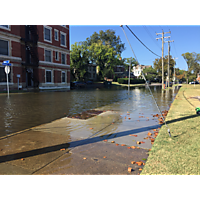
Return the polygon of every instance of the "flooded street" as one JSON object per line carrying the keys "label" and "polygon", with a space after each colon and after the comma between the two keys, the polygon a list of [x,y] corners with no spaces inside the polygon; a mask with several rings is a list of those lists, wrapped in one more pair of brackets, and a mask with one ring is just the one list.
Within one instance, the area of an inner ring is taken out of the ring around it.
{"label": "flooded street", "polygon": [[[113,109],[113,104],[116,110],[124,110],[131,111],[138,118],[139,113],[152,114],[158,113],[156,106],[149,92],[148,88],[142,87],[138,87],[130,88],[129,94],[127,88],[115,87],[110,88],[73,90],[66,92],[45,92],[33,93],[11,94],[9,99],[6,94],[0,94],[0,137],[35,126],[46,123],[68,116],[80,113],[87,110],[106,106],[106,109]],[[161,110],[168,109],[178,91],[178,88],[171,90],[162,92],[160,86],[152,86],[151,89],[154,96]]]}
{"label": "flooded street", "polygon": [[[88,174],[92,175],[99,174],[116,174],[139,175],[148,157],[148,152],[152,147],[161,126],[158,117],[155,117],[159,112],[148,89],[144,87],[137,87],[129,89],[120,87],[114,87],[110,88],[73,90],[68,92],[48,92],[17,94],[11,94],[9,100],[6,95],[0,95],[1,103],[1,112],[0,163],[0,174]],[[172,90],[164,91],[158,86],[151,86],[152,92],[161,110],[168,110],[170,105],[178,92],[178,88]],[[97,114],[89,118],[83,119],[77,118],[81,112],[94,109]]]}

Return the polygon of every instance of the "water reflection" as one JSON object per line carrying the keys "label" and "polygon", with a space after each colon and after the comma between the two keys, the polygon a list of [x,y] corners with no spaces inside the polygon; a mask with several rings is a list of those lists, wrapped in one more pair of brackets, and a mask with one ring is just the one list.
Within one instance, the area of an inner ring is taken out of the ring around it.
{"label": "water reflection", "polygon": [[[119,109],[122,109],[121,104],[131,105],[131,110],[139,110],[142,112],[145,108],[150,112],[158,112],[154,102],[149,92],[149,90],[144,87],[139,87],[131,88],[128,94],[128,89],[119,87],[112,87],[110,88],[95,89],[81,90],[74,90],[67,92],[45,92],[35,93],[15,94],[11,94],[9,99],[6,95],[0,95],[0,137],[18,131],[22,130],[45,123],[70,115],[76,114],[89,109],[93,109],[115,103],[119,103]],[[161,110],[167,109],[173,100],[179,88],[166,92],[161,90],[160,86],[152,88],[152,92]],[[129,100],[124,102],[125,99]]]}

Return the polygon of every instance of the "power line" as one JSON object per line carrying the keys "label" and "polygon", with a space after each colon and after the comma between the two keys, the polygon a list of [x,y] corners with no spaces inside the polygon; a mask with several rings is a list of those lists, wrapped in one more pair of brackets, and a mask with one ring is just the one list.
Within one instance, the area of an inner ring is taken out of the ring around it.
{"label": "power line", "polygon": [[162,47],[161,49],[159,45],[158,44],[158,43],[155,42],[155,40],[151,34],[146,26],[143,26],[146,31],[149,35],[154,43],[157,45],[160,50],[162,50]]}
{"label": "power line", "polygon": [[134,34],[130,28],[126,25],[126,26],[130,31],[136,38],[137,39],[139,39],[138,40],[142,45],[143,43],[143,47],[144,45],[150,52],[159,57],[162,57],[158,55],[148,48],[138,37]]}

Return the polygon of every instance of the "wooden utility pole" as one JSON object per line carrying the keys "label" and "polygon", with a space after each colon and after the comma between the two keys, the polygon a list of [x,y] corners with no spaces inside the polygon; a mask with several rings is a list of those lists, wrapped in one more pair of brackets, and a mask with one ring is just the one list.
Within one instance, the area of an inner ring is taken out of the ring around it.
{"label": "wooden utility pole", "polygon": [[164,34],[170,33],[171,35],[171,31],[167,32],[164,32],[162,29],[162,33],[156,33],[156,35],[162,34],[162,37],[160,38],[156,38],[158,41],[158,39],[162,39],[162,89],[164,89],[164,38],[168,38],[171,36],[164,37]]}
{"label": "wooden utility pole", "polygon": [[168,42],[168,81],[166,81],[168,86],[169,89],[169,87],[170,73],[169,67],[170,63],[170,42],[174,42],[174,40],[170,41],[166,41]]}
{"label": "wooden utility pole", "polygon": [[[173,84],[175,84],[175,67],[176,63],[175,61],[174,70],[174,75]],[[179,59],[174,57],[174,62],[176,58],[177,59]]]}

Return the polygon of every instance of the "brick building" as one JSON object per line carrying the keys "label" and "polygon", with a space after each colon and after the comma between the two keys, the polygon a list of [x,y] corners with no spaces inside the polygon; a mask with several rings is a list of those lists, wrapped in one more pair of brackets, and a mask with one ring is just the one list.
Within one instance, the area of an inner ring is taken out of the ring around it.
{"label": "brick building", "polygon": [[22,88],[55,89],[70,89],[70,72],[69,27],[68,25],[4,25],[0,25],[0,88],[5,90],[6,86],[6,77],[2,63],[5,60],[10,60],[11,66],[11,71],[9,75],[9,82],[10,88]]}

